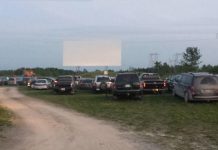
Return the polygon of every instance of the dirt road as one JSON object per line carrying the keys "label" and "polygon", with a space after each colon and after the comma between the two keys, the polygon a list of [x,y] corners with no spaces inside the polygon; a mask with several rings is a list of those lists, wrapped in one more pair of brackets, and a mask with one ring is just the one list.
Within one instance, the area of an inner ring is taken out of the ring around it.
{"label": "dirt road", "polygon": [[14,121],[15,127],[6,132],[5,139],[0,140],[0,150],[135,150],[140,149],[147,150],[151,150],[158,149],[151,145],[143,142],[138,138],[132,134],[123,131],[121,132],[114,124],[88,117],[84,115],[55,105],[31,98],[25,96],[19,93],[16,88],[12,87],[2,87],[0,90],[0,104],[7,107],[15,113],[16,117]]}

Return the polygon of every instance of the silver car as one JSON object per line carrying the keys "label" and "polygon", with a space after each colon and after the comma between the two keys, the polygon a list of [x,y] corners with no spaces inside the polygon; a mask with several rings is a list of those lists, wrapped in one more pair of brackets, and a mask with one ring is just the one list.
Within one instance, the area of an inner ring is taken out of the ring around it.
{"label": "silver car", "polygon": [[105,75],[97,75],[94,80],[92,86],[93,91],[97,92],[100,91],[104,91],[109,90],[111,89],[112,81],[111,83],[111,78],[109,76]]}
{"label": "silver car", "polygon": [[50,84],[47,79],[37,79],[33,85],[32,86],[33,89],[49,89],[50,85]]}

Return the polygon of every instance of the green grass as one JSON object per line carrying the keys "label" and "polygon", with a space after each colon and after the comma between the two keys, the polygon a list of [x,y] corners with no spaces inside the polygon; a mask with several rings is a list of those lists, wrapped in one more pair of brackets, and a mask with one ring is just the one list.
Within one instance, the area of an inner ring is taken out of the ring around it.
{"label": "green grass", "polygon": [[209,150],[218,149],[218,103],[185,103],[182,99],[173,97],[169,94],[159,95],[145,95],[143,100],[133,100],[129,99],[115,100],[111,98],[107,98],[104,94],[94,94],[87,92],[80,92],[75,95],[58,95],[51,91],[38,91],[29,89],[22,87],[18,89],[26,95],[46,100],[52,102],[60,104],[78,111],[101,119],[112,120],[126,127],[136,131],[145,137],[146,140],[156,143],[167,149],[190,150],[198,149],[199,150],[207,149]]}
{"label": "green grass", "polygon": [[11,125],[11,118],[12,116],[10,112],[4,108],[0,106],[0,139],[2,136],[1,135],[1,131],[6,127]]}

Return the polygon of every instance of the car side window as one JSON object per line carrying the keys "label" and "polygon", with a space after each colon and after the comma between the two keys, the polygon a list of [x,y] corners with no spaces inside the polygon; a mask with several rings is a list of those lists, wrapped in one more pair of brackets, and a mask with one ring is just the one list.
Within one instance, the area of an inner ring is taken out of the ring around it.
{"label": "car side window", "polygon": [[185,75],[183,76],[182,77],[181,82],[187,85],[191,85],[192,83],[192,76]]}
{"label": "car side window", "polygon": [[191,85],[192,83],[192,76],[186,76],[186,84]]}
{"label": "car side window", "polygon": [[185,82],[186,78],[185,80],[186,76],[184,75],[183,75],[180,80],[180,82],[185,84]]}

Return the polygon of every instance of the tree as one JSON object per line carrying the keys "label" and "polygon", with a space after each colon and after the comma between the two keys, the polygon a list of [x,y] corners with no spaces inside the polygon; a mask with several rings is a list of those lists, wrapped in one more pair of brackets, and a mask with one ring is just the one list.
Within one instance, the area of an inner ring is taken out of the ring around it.
{"label": "tree", "polygon": [[182,63],[184,70],[185,71],[198,71],[196,70],[200,67],[198,66],[201,62],[200,59],[202,55],[200,53],[200,49],[199,51],[198,47],[189,47],[185,50],[187,51],[183,53],[183,59],[181,63]]}

